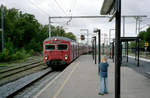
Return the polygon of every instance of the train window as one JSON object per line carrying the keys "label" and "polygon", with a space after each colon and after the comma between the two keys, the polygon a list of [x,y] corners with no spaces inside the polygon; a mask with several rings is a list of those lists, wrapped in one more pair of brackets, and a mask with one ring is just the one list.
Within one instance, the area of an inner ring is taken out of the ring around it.
{"label": "train window", "polygon": [[45,49],[48,50],[54,50],[55,49],[55,45],[53,45],[47,44],[49,45],[45,45]]}
{"label": "train window", "polygon": [[59,44],[57,48],[59,50],[67,50],[67,44]]}

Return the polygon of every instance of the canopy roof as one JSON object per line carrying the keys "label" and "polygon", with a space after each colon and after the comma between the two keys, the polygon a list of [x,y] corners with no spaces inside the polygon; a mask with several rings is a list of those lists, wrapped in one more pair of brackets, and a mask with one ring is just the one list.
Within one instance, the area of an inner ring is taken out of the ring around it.
{"label": "canopy roof", "polygon": [[131,41],[136,41],[140,39],[139,37],[122,37],[120,38],[122,42]]}
{"label": "canopy roof", "polygon": [[104,0],[103,5],[100,12],[101,15],[105,15],[110,14],[110,13],[112,10],[115,4],[115,0]]}

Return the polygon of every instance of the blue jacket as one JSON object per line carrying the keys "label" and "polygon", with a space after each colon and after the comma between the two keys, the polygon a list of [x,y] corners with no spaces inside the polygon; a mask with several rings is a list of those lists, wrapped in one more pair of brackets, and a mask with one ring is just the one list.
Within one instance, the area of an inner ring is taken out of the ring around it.
{"label": "blue jacket", "polygon": [[98,64],[98,67],[99,75],[103,77],[107,77],[108,73],[108,68],[109,64],[107,63],[100,62],[102,63]]}

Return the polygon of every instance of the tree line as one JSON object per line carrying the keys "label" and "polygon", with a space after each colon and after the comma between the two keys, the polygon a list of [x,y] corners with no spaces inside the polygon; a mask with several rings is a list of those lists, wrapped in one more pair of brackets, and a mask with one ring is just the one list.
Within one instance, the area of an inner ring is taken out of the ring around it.
{"label": "tree line", "polygon": [[[147,45],[147,51],[150,51],[150,32],[150,27],[149,27],[144,31],[139,32],[138,36],[136,36],[140,38],[140,42],[139,47],[140,45],[140,50],[145,51],[144,47],[145,49],[145,46],[146,48],[145,43],[148,43],[149,45],[148,47]],[[130,48],[132,48],[136,47],[136,43],[135,42],[131,42],[130,44]]]}
{"label": "tree line", "polygon": [[[20,59],[26,58],[25,57],[33,54],[36,52],[41,52],[42,50],[42,44],[45,38],[46,39],[48,37],[49,33],[49,26],[40,24],[33,14],[26,13],[21,12],[23,11],[18,11],[20,10],[14,8],[8,9],[7,8],[3,6],[4,8],[4,43],[5,41],[4,47],[5,47],[3,52],[0,53],[0,61],[6,61]],[[62,27],[58,26],[57,27],[53,26],[51,26],[52,30],[52,36],[62,36],[67,37],[73,40],[77,40],[76,39],[75,35],[71,32],[65,32],[65,31]],[[1,44],[2,40],[2,36],[0,33],[0,49],[2,49],[2,45]],[[1,5],[0,10],[1,11],[2,7]],[[0,18],[0,22],[1,21],[1,17]],[[1,13],[0,12],[0,17],[1,15]],[[0,23],[1,26],[1,22]]]}

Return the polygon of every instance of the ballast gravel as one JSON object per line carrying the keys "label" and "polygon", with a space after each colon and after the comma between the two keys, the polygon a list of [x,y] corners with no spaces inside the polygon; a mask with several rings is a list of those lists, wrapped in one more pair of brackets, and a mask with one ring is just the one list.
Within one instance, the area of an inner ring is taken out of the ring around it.
{"label": "ballast gravel", "polygon": [[11,94],[21,88],[28,84],[32,81],[33,81],[38,78],[45,74],[46,73],[52,70],[49,68],[48,69],[37,72],[32,74],[19,79],[13,82],[11,82],[5,85],[2,85],[0,88],[0,98],[7,98],[5,97]]}

